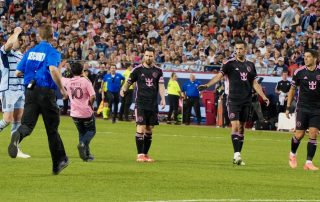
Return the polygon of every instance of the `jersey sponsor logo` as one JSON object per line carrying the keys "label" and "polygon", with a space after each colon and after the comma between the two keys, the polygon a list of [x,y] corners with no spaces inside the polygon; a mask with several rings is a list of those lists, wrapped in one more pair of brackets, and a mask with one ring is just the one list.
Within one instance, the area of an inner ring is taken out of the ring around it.
{"label": "jersey sponsor logo", "polygon": [[247,79],[247,73],[245,72],[240,72],[240,76],[242,81],[246,81]]}
{"label": "jersey sponsor logo", "polygon": [[146,84],[148,87],[152,87],[153,85],[153,78],[146,78]]}
{"label": "jersey sponsor logo", "polygon": [[156,78],[158,77],[158,73],[157,72],[153,72],[152,75],[155,79]]}
{"label": "jersey sponsor logo", "polygon": [[42,62],[40,61],[44,61],[46,54],[44,53],[34,52],[30,52],[28,56],[28,60],[33,60]]}
{"label": "jersey sponsor logo", "polygon": [[311,90],[315,90],[316,89],[317,81],[309,81],[309,89]]}

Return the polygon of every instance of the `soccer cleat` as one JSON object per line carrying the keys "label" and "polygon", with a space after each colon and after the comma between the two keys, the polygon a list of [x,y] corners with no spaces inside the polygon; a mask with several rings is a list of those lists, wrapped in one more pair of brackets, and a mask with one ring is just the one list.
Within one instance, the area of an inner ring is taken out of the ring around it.
{"label": "soccer cleat", "polygon": [[138,154],[137,157],[136,161],[139,162],[145,162],[145,155],[143,154]]}
{"label": "soccer cleat", "polygon": [[91,154],[90,153],[85,161],[88,162],[90,162],[94,160],[94,156]]}
{"label": "soccer cleat", "polygon": [[80,158],[85,161],[87,158],[86,149],[86,145],[85,147],[84,143],[79,143],[77,147],[78,149]]}
{"label": "soccer cleat", "polygon": [[306,163],[304,166],[304,170],[310,170],[315,171],[320,169],[312,164],[314,163]]}
{"label": "soccer cleat", "polygon": [[151,158],[146,154],[145,156],[144,154],[145,162],[154,162],[155,160]]}
{"label": "soccer cleat", "polygon": [[65,168],[69,165],[69,161],[67,156],[65,159],[66,160],[61,161],[56,168],[53,168],[53,172],[52,173],[53,175],[57,175]]}
{"label": "soccer cleat", "polygon": [[245,164],[245,163],[242,159],[240,155],[239,155],[234,159],[233,160],[233,164],[241,166],[244,166]]}
{"label": "soccer cleat", "polygon": [[289,154],[289,164],[291,168],[295,169],[297,166],[297,162],[296,155]]}
{"label": "soccer cleat", "polygon": [[8,153],[11,158],[16,158],[18,153],[18,146],[20,138],[20,135],[18,131],[16,131],[12,134],[11,139],[11,141],[8,147]]}
{"label": "soccer cleat", "polygon": [[15,157],[20,158],[30,158],[31,156],[22,152],[18,146],[18,149],[17,156]]}

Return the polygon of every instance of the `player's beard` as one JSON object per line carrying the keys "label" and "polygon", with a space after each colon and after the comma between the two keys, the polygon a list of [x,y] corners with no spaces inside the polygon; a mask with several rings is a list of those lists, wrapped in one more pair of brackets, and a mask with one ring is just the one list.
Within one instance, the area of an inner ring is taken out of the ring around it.
{"label": "player's beard", "polygon": [[144,62],[150,67],[152,64],[152,60],[148,59]]}

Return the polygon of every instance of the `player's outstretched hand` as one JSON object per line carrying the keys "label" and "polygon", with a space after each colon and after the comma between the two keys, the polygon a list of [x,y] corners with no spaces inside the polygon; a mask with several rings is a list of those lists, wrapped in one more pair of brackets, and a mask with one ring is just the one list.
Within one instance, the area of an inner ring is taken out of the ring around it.
{"label": "player's outstretched hand", "polygon": [[125,93],[123,89],[121,89],[120,92],[120,96],[123,97],[124,97]]}
{"label": "player's outstretched hand", "polygon": [[208,85],[204,84],[206,85],[200,85],[197,87],[199,91],[200,91],[204,90],[208,88]]}
{"label": "player's outstretched hand", "polygon": [[19,34],[22,32],[22,28],[21,27],[17,27],[14,29],[14,33]]}

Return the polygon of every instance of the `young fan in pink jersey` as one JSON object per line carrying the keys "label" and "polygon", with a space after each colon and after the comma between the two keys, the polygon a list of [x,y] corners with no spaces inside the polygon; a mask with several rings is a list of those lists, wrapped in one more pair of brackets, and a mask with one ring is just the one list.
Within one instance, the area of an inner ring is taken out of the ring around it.
{"label": "young fan in pink jersey", "polygon": [[93,108],[93,103],[95,99],[95,92],[91,82],[86,77],[82,77],[83,67],[80,63],[72,63],[71,66],[71,70],[73,74],[73,78],[62,78],[62,82],[64,87],[66,88],[71,105],[71,110],[70,114],[78,130],[79,136],[79,143],[78,147],[79,153],[80,158],[84,161],[90,161],[95,160],[93,156],[90,152],[89,144],[96,132],[95,119]]}

